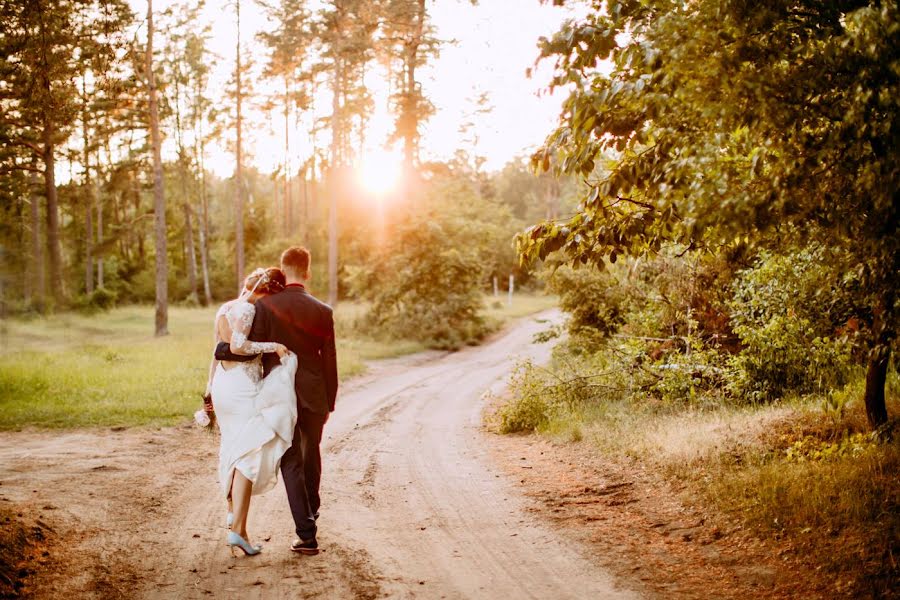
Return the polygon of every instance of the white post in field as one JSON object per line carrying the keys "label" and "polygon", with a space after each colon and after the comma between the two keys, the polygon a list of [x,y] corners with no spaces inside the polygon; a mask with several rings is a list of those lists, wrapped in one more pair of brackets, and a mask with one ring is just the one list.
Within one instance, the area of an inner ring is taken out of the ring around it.
{"label": "white post in field", "polygon": [[512,305],[513,294],[514,290],[514,275],[510,274],[509,278],[508,299],[508,306]]}
{"label": "white post in field", "polygon": [[493,295],[495,298],[499,296],[498,280],[497,276],[493,276]]}

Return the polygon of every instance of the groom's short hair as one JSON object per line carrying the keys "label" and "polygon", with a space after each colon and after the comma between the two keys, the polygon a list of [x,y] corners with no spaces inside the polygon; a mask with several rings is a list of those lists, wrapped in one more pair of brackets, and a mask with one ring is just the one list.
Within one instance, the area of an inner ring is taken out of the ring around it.
{"label": "groom's short hair", "polygon": [[295,275],[303,275],[309,271],[311,258],[309,250],[305,247],[293,246],[284,251],[281,256],[281,262],[282,268],[290,269]]}

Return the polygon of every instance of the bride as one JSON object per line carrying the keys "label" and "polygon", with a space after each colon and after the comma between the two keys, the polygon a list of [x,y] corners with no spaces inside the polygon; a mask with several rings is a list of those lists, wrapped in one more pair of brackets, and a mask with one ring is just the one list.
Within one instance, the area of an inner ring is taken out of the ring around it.
{"label": "bride", "polygon": [[[252,357],[245,361],[212,361],[207,385],[221,432],[219,480],[229,508],[227,519],[227,544],[234,554],[235,546],[248,555],[259,554],[262,546],[250,544],[246,526],[251,495],[260,494],[276,486],[280,459],[291,444],[297,413],[294,379],[297,368],[297,357],[282,344],[271,342],[255,342],[247,339],[255,314],[255,301],[261,296],[280,292],[285,286],[285,274],[278,268],[259,269],[246,278],[243,291],[239,297],[222,305],[215,315],[215,342],[229,342],[231,354]],[[282,362],[264,378],[261,354],[277,352]]]}

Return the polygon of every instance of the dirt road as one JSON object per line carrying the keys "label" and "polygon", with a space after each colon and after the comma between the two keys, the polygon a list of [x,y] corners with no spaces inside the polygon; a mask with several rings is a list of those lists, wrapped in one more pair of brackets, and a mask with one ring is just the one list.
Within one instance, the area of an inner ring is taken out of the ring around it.
{"label": "dirt road", "polygon": [[56,538],[43,576],[36,579],[36,596],[182,598],[227,597],[254,598],[637,598],[636,593],[621,588],[577,546],[540,517],[489,458],[490,435],[481,430],[484,393],[500,390],[518,358],[547,359],[550,347],[532,343],[533,334],[547,327],[532,318],[523,320],[489,343],[452,354],[433,354],[389,362],[345,386],[325,431],[320,543],[325,550],[316,557],[299,557],[287,549],[294,534],[282,487],[253,500],[249,531],[266,546],[259,557],[232,557],[224,544],[224,508],[215,479],[217,440],[189,427],[152,430],[5,433],[0,444],[0,502],[29,512],[53,526]]}

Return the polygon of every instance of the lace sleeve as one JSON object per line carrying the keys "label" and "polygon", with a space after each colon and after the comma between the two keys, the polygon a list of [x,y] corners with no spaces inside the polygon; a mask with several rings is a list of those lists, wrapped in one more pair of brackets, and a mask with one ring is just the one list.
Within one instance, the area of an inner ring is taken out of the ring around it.
{"label": "lace sleeve", "polygon": [[276,352],[277,344],[273,342],[260,342],[250,341],[247,337],[251,328],[255,314],[255,307],[250,303],[238,303],[228,313],[229,321],[232,331],[232,335],[230,343],[231,351],[236,354],[243,354],[247,355]]}

